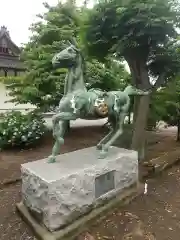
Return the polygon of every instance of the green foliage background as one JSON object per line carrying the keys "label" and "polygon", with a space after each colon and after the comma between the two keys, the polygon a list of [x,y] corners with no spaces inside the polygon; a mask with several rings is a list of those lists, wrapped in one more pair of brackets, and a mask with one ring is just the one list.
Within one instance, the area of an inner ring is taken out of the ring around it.
{"label": "green foliage background", "polygon": [[[68,0],[65,4],[59,3],[54,7],[44,4],[47,11],[44,15],[39,15],[39,21],[31,26],[32,37],[28,43],[24,45],[21,58],[24,60],[27,70],[25,76],[17,78],[0,79],[1,81],[6,83],[14,102],[21,103],[30,103],[37,106],[42,111],[46,111],[58,105],[63,93],[65,75],[67,70],[63,69],[55,71],[52,67],[51,60],[54,54],[60,51],[64,48],[64,44],[73,37],[75,37],[85,57],[87,63],[85,72],[87,88],[100,88],[107,91],[121,89],[130,83],[142,89],[152,89],[151,101],[149,105],[150,110],[148,116],[148,126],[150,129],[154,128],[158,120],[164,120],[171,124],[178,125],[179,115],[179,79],[180,53],[179,38],[177,30],[180,24],[180,6],[177,0],[130,0],[126,1],[116,0],[99,0],[92,9],[87,9],[86,4],[82,7],[77,7],[74,1]],[[125,59],[128,64],[131,72],[131,75],[126,71],[122,63]],[[150,81],[152,77],[158,80],[153,86]],[[139,129],[144,128],[146,123],[139,122]],[[140,108],[137,112],[142,115],[143,110],[139,104]]]}
{"label": "green foliage background", "polygon": [[67,1],[65,4],[59,3],[54,8],[45,3],[45,6],[47,11],[44,15],[39,15],[39,21],[31,26],[32,36],[29,42],[24,46],[22,54],[22,60],[23,58],[27,68],[27,73],[20,81],[16,78],[10,79],[7,85],[14,102],[23,103],[30,103],[35,105],[43,111],[47,111],[51,108],[57,106],[63,94],[64,82],[67,69],[54,70],[51,63],[51,60],[54,54],[62,50],[65,43],[73,37],[76,38],[80,48],[84,53],[87,62],[86,71],[86,79],[87,87],[100,88],[104,90],[109,90],[118,89],[124,86],[124,79],[129,77],[129,75],[122,64],[112,63],[112,59],[108,59],[104,64],[93,58],[89,58],[86,54],[85,46],[81,38],[83,21],[86,17],[86,12],[83,7],[82,9],[77,8],[73,1]]}

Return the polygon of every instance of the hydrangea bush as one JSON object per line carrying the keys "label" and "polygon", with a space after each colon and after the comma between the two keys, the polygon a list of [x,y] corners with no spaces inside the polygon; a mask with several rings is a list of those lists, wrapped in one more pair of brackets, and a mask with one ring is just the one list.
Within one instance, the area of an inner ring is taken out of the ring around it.
{"label": "hydrangea bush", "polygon": [[45,122],[42,116],[42,115],[33,112],[26,114],[22,114],[21,112],[17,111],[12,111],[5,114],[4,114],[3,118],[0,122],[0,147],[1,149],[9,147],[23,147],[32,145],[39,141],[44,134],[46,129],[45,124]]}

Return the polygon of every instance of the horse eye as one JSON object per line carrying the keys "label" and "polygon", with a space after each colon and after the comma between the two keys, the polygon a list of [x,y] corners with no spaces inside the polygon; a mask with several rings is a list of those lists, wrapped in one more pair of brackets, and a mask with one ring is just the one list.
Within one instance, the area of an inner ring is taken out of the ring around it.
{"label": "horse eye", "polygon": [[74,51],[71,49],[71,48],[67,51],[71,53]]}

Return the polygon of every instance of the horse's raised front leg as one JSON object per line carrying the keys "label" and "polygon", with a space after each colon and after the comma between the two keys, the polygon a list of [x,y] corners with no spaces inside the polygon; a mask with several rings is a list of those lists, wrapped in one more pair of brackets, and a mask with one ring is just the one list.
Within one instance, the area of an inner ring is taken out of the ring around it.
{"label": "horse's raised front leg", "polygon": [[69,120],[74,120],[77,118],[71,113],[61,112],[63,113],[59,113],[53,116],[52,123],[53,121],[53,135],[55,139],[55,143],[52,149],[52,154],[49,156],[48,161],[50,163],[52,163],[56,161],[56,156],[59,154],[60,150],[60,146],[64,144],[64,136],[66,132],[68,129]]}

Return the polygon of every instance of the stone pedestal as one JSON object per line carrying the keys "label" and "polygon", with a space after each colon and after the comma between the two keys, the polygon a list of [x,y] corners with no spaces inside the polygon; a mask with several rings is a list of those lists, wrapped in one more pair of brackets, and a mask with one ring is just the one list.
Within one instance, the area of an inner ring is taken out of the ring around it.
{"label": "stone pedestal", "polygon": [[107,203],[112,199],[123,192],[124,190],[132,185],[136,185],[138,181],[138,157],[137,152],[113,147],[110,149],[108,157],[105,159],[97,159],[98,154],[96,148],[92,147],[65,154],[59,155],[56,163],[47,163],[47,159],[27,163],[22,165],[22,203],[36,220],[47,228],[51,232],[64,228],[95,209]]}

